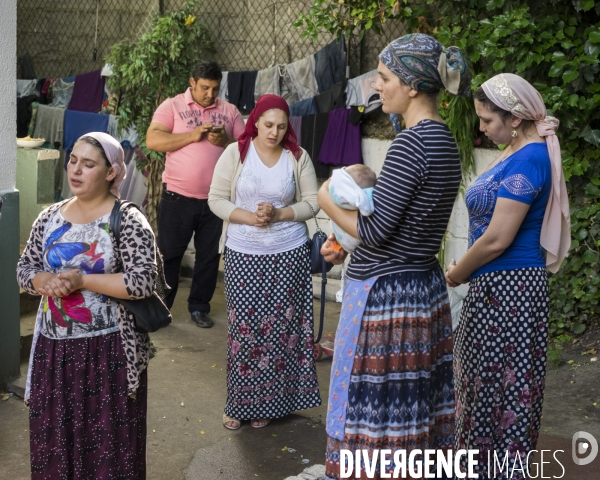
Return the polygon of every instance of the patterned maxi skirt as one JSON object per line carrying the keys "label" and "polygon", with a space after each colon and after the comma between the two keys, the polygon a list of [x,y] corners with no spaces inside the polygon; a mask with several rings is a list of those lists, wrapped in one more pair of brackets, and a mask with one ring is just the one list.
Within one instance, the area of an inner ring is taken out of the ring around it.
{"label": "patterned maxi skirt", "polygon": [[227,248],[225,256],[225,289],[228,317],[227,384],[227,396],[225,414],[240,420],[282,417],[294,411],[315,407],[321,403],[313,355],[313,305],[308,246],[304,245],[298,248],[278,254],[260,255],[243,254]]}
{"label": "patterned maxi skirt", "polygon": [[[515,270],[486,273],[473,280],[463,306],[455,344],[455,373],[457,420],[456,437],[456,449],[480,449],[477,472],[480,479],[497,478],[530,478],[520,476],[519,463],[525,467],[527,453],[536,448],[541,416],[546,365],[548,326],[548,282],[545,268],[524,268]],[[493,451],[502,465],[507,454],[511,460],[505,463],[503,475],[499,466],[493,471],[493,454],[490,460],[490,471],[488,475],[488,454]],[[510,477],[515,461],[517,469]],[[509,476],[505,474],[509,465]]]}
{"label": "patterned maxi skirt", "polygon": [[[340,449],[368,450],[370,460],[374,449],[389,449],[393,452],[405,449],[407,458],[412,449],[438,449],[445,452],[454,446],[454,401],[452,367],[452,325],[447,290],[442,271],[438,268],[427,272],[406,272],[379,277],[371,289],[362,319],[351,376],[343,442],[329,435],[326,456],[326,476],[327,480],[340,478]],[[363,463],[361,475],[353,478],[368,478]],[[374,478],[380,478],[379,464]],[[388,472],[393,473],[394,463]]]}
{"label": "patterned maxi skirt", "polygon": [[100,336],[76,339],[54,340],[40,335],[34,351],[29,404],[30,408],[30,440],[32,480],[142,480],[146,478],[146,428],[147,372],[142,373],[135,400],[127,396],[127,367],[120,332]]}

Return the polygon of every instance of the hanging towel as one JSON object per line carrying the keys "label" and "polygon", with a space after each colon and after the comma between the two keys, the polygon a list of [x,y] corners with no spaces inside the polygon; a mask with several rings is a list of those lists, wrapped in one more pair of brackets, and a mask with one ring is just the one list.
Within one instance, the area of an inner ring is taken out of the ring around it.
{"label": "hanging towel", "polygon": [[124,148],[135,148],[139,143],[139,136],[134,126],[127,128],[122,129],[118,132],[118,124],[119,116],[113,115],[109,115],[108,126],[107,133],[112,136],[119,141]]}
{"label": "hanging towel", "polygon": [[64,122],[65,110],[61,108],[48,106],[49,105],[39,105],[38,108],[36,123],[33,136],[36,138],[44,138],[54,149],[57,141],[61,147],[62,146],[64,137]]}
{"label": "hanging towel", "polygon": [[298,61],[292,63],[285,66],[285,73],[283,77],[283,83],[285,83],[286,90],[289,92],[289,97],[285,99],[290,105],[305,99],[311,98],[318,94],[318,87],[315,76],[315,63],[314,54],[310,56]]}
{"label": "hanging towel", "polygon": [[25,80],[17,79],[17,97],[21,97],[28,96],[34,94],[36,85],[38,81],[37,79],[29,79]]}
{"label": "hanging towel", "polygon": [[107,133],[108,129],[109,116],[104,114],[99,114],[75,111],[71,110],[66,110],[64,116],[64,151],[69,152],[72,150],[75,143],[79,137],[87,133],[94,132],[102,132]]}
{"label": "hanging towel", "polygon": [[101,110],[104,91],[104,77],[101,76],[101,69],[95,71],[82,74],[76,76],[72,97],[68,105],[68,109],[85,112],[97,112]]}
{"label": "hanging towel", "polygon": [[342,108],[329,112],[328,123],[322,146],[317,157],[319,162],[326,165],[341,166],[346,166],[363,163],[361,148],[361,140],[360,125],[355,125],[348,121],[351,113],[350,109]]}
{"label": "hanging towel", "polygon": [[346,51],[344,37],[340,39],[332,42],[314,54],[315,60],[315,76],[319,91],[321,93],[328,91],[336,84],[342,82],[346,76]]}
{"label": "hanging towel", "polygon": [[297,144],[302,147],[302,133],[301,135],[302,129],[302,117],[300,116],[290,116],[289,121],[290,126],[291,126],[295,133],[297,138]]}
{"label": "hanging towel", "polygon": [[328,114],[316,114],[302,117],[302,122],[301,133],[303,145],[302,146],[307,152],[311,159],[318,179],[323,180],[329,178],[329,167],[320,163],[317,161],[323,142],[329,119]]}
{"label": "hanging towel", "polygon": [[345,79],[343,81],[335,85],[327,91],[318,95],[314,98],[316,107],[318,113],[327,113],[336,109],[345,107],[345,96],[346,82]]}
{"label": "hanging towel", "polygon": [[53,107],[46,105],[38,105],[37,118],[34,133],[34,138],[44,138],[51,148],[56,148],[59,152],[59,157],[55,171],[55,182],[54,186],[55,196],[61,192],[63,180],[63,166],[65,163],[65,152],[63,147],[64,133],[64,121],[65,111],[63,108]]}
{"label": "hanging towel", "polygon": [[258,71],[244,71],[240,72],[229,72],[228,77],[228,88],[229,102],[235,105],[239,109],[242,114],[247,114],[254,108],[255,104],[254,96],[256,80]]}
{"label": "hanging towel", "polygon": [[290,106],[290,116],[300,116],[313,115],[317,113],[316,105],[314,98],[309,98],[295,103]]}
{"label": "hanging towel", "polygon": [[222,78],[221,80],[219,93],[218,97],[222,99],[222,100],[229,101],[228,90],[228,73],[230,72],[222,72]]}
{"label": "hanging towel", "polygon": [[27,136],[32,115],[32,109],[31,105],[36,99],[36,95],[29,95],[29,96],[17,98],[16,103],[17,109],[17,137],[23,137]]}
{"label": "hanging towel", "polygon": [[261,95],[268,93],[281,96],[279,66],[275,66],[262,70],[258,71],[256,81],[254,95],[255,103],[259,99]]}
{"label": "hanging towel", "polygon": [[70,102],[72,97],[75,83],[74,77],[67,77],[65,78],[61,78],[56,80],[52,86],[52,90],[53,100],[50,106],[55,107],[66,109]]}
{"label": "hanging towel", "polygon": [[368,106],[373,100],[374,95],[377,94],[377,98],[379,98],[379,93],[374,88],[378,73],[376,69],[349,80],[348,81],[346,92],[346,107],[355,106]]}

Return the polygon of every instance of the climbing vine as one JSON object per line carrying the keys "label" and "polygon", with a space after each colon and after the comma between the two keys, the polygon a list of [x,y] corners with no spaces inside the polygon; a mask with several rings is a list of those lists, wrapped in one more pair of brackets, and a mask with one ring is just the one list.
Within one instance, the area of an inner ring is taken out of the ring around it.
{"label": "climbing vine", "polygon": [[110,87],[120,93],[119,114],[121,127],[135,126],[140,138],[139,147],[137,151],[137,166],[147,174],[148,190],[147,216],[153,229],[157,232],[157,220],[158,206],[162,189],[161,175],[164,168],[164,154],[148,150],[146,146],[146,133],[156,107],[165,99],[181,93],[189,86],[189,80],[195,64],[207,53],[214,51],[208,30],[193,16],[198,7],[198,1],[185,2],[181,10],[154,17],[151,30],[134,41],[127,41],[114,45],[105,61],[113,65],[114,76],[110,80]]}
{"label": "climbing vine", "polygon": [[[589,323],[600,320],[600,3],[589,0],[430,0],[365,1],[361,0],[316,0],[308,14],[299,17],[296,26],[303,29],[303,35],[313,37],[321,29],[337,34],[363,34],[370,29],[379,34],[385,21],[398,20],[405,22],[408,32],[418,31],[433,35],[446,45],[457,45],[464,51],[473,71],[473,89],[499,72],[512,72],[524,77],[540,91],[550,114],[557,117],[561,123],[558,133],[563,151],[563,164],[571,203],[572,243],[569,255],[559,273],[550,279],[551,319],[550,331],[554,335],[583,332]],[[477,135],[474,109],[442,94],[440,98],[442,113],[456,137],[460,148],[464,173],[472,168],[472,147]]]}

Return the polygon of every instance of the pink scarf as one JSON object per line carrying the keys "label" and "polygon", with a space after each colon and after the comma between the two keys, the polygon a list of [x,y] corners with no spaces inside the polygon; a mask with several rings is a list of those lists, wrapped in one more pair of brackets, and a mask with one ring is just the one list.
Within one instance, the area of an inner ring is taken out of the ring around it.
{"label": "pink scarf", "polygon": [[555,133],[559,125],[558,119],[547,115],[547,111],[541,96],[535,88],[525,80],[514,74],[504,73],[496,76],[485,82],[482,86],[488,98],[499,107],[522,119],[534,121],[539,135],[545,138],[551,163],[552,173],[552,187],[542,226],[540,243],[547,253],[546,266],[551,272],[556,273],[569,250],[571,242],[570,219],[570,213],[566,185],[563,172],[560,147],[558,139]]}

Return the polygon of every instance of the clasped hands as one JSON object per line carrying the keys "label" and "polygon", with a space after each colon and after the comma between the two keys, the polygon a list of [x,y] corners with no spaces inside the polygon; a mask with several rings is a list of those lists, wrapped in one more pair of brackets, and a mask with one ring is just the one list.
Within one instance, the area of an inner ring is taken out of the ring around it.
{"label": "clasped hands", "polygon": [[265,202],[259,202],[257,210],[253,214],[254,226],[259,227],[266,227],[275,222],[277,215],[277,211],[278,209],[273,206],[273,204]]}
{"label": "clasped hands", "polygon": [[455,288],[459,286],[464,283],[467,283],[468,280],[463,281],[460,279],[455,278],[451,278],[452,276],[452,272],[457,265],[456,260],[452,259],[449,265],[445,274],[445,279],[448,285],[449,286]]}
{"label": "clasped hands", "polygon": [[44,280],[41,286],[36,289],[41,295],[49,297],[64,297],[77,290],[80,290],[83,286],[83,275],[77,270],[69,270],[71,271],[62,272],[58,274],[51,274],[46,278]]}

